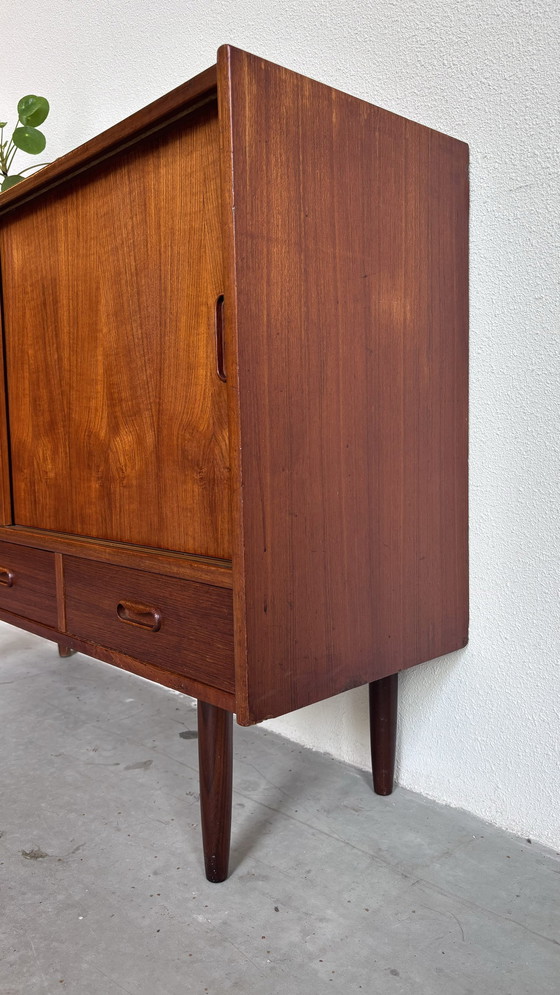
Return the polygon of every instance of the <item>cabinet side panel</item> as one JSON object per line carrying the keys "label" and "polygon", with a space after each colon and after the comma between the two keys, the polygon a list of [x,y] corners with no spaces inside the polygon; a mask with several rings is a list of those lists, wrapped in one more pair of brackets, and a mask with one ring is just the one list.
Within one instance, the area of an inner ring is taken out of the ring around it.
{"label": "cabinet side panel", "polygon": [[238,584],[243,582],[243,627],[238,623],[238,652],[246,653],[247,702],[236,703],[243,722],[283,713],[459,648],[467,639],[467,309],[468,149],[462,143],[232,48],[219,52],[221,79],[228,78],[229,103],[223,118],[234,165],[228,259],[234,282],[231,350],[237,354],[231,394],[239,421],[234,514],[239,518],[234,565]]}

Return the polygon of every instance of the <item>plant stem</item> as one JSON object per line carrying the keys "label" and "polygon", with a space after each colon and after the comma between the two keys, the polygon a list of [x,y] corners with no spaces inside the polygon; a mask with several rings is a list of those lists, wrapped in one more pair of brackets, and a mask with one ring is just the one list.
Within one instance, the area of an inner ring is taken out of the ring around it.
{"label": "plant stem", "polygon": [[19,175],[22,175],[28,171],[32,169],[36,169],[41,168],[50,164],[51,163],[45,162],[47,163],[35,164],[34,164],[19,171]]}
{"label": "plant stem", "polygon": [[6,147],[9,144],[3,140],[3,127],[0,130],[0,171],[2,175],[7,176],[7,162],[6,158],[7,154]]}
{"label": "plant stem", "polygon": [[[9,171],[12,165],[15,155],[17,151],[17,147],[13,144],[11,139],[6,153],[6,170]],[[11,151],[11,159],[9,157]]]}

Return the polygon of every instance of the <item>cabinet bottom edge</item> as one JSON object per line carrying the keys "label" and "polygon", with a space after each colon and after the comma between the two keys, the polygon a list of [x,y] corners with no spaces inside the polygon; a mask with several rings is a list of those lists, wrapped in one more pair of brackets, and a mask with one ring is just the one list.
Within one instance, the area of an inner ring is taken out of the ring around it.
{"label": "cabinet bottom edge", "polygon": [[235,696],[233,692],[205,684],[197,680],[133,658],[105,647],[57,630],[43,623],[19,616],[0,608],[0,619],[16,627],[35,634],[69,648],[72,648],[93,658],[161,685],[188,695],[233,712],[235,711]]}

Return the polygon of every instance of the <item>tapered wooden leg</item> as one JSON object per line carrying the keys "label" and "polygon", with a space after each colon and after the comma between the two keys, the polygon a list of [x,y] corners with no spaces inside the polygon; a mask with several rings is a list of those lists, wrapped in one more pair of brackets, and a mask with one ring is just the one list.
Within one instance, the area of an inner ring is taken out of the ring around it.
{"label": "tapered wooden leg", "polygon": [[63,658],[72,657],[77,651],[67,646],[58,643],[58,648],[59,656]]}
{"label": "tapered wooden leg", "polygon": [[232,794],[232,758],[233,752],[232,713],[199,700],[198,705],[198,736],[201,820],[206,876],[209,881],[217,883],[226,879],[228,872],[231,826]]}
{"label": "tapered wooden leg", "polygon": [[375,793],[382,795],[388,795],[393,791],[396,739],[398,686],[398,675],[394,674],[371,683],[369,687],[370,727],[373,781]]}

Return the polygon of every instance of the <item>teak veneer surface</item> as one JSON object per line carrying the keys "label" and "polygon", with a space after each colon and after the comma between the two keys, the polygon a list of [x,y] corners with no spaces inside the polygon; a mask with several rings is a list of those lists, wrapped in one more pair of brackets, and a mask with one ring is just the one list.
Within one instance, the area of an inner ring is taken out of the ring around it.
{"label": "teak veneer surface", "polygon": [[217,107],[213,103],[159,131],[9,215],[2,226],[1,239],[13,492],[14,524],[224,558],[231,557],[226,390],[216,373],[215,308],[223,289]]}
{"label": "teak veneer surface", "polygon": [[219,50],[219,88],[227,163],[231,154],[233,181],[225,183],[227,239],[225,243],[226,302],[230,302],[227,349],[236,416],[232,437],[238,685],[247,691],[245,718],[260,721],[456,649],[467,641],[467,317],[468,149],[463,143],[241,51],[227,48]]}
{"label": "teak veneer surface", "polygon": [[0,217],[49,190],[110,157],[125,147],[129,147],[161,128],[178,121],[201,106],[216,99],[216,66],[214,65],[162,96],[113,126],[34,173],[26,177],[25,182],[12,187],[3,193],[0,203]]}

